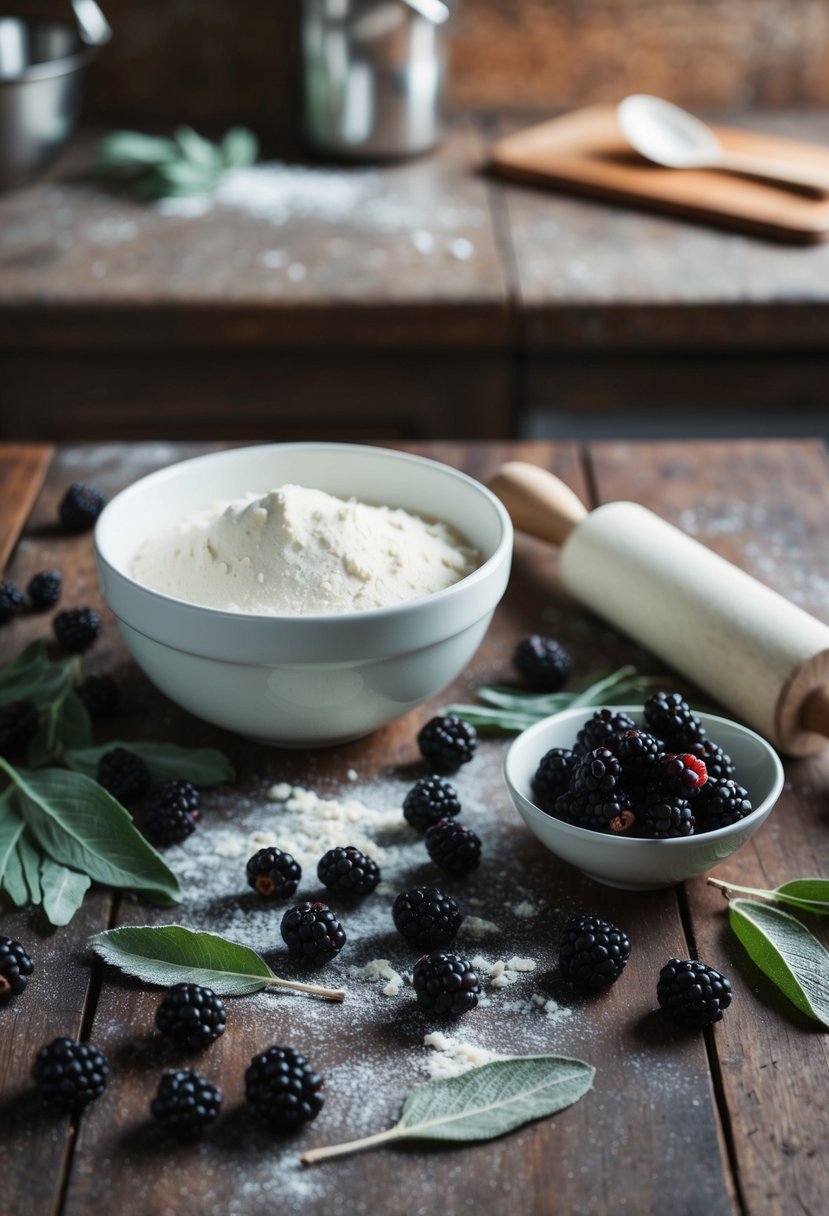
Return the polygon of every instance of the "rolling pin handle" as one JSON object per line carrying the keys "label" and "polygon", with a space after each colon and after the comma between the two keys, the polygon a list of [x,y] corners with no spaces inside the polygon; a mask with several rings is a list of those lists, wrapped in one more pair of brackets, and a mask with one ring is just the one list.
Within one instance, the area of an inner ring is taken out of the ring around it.
{"label": "rolling pin handle", "polygon": [[572,531],[587,514],[587,509],[575,493],[561,480],[541,467],[520,461],[503,464],[489,481],[489,487],[501,500],[507,509],[516,528],[544,541],[560,546],[565,542]]}
{"label": "rolling pin handle", "polygon": [[820,735],[829,737],[829,687],[824,685],[815,689],[804,701],[801,709],[799,723],[802,729]]}

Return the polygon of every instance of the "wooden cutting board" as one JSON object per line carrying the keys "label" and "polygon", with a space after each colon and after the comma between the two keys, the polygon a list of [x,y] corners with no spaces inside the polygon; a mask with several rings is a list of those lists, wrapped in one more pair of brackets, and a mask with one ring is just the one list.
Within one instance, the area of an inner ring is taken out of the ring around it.
{"label": "wooden cutting board", "polygon": [[[498,174],[532,184],[547,185],[582,194],[635,205],[791,242],[814,243],[829,239],[829,199],[818,199],[772,183],[715,170],[673,170],[651,165],[630,148],[619,129],[614,105],[597,104],[533,126],[498,141],[490,151],[490,168]],[[829,147],[734,128],[713,127],[726,149],[829,168]]]}

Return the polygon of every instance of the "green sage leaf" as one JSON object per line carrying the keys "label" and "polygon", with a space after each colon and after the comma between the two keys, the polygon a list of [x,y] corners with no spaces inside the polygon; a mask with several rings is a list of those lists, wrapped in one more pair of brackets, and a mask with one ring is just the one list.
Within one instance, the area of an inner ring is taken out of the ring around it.
{"label": "green sage leaf", "polygon": [[254,163],[258,154],[258,141],[255,135],[248,129],[241,127],[234,127],[227,131],[221,143],[221,153],[224,164],[227,168],[234,168],[245,167]]}
{"label": "green sage leaf", "polygon": [[18,839],[17,848],[21,861],[29,893],[30,904],[39,905],[42,901],[42,891],[40,879],[40,870],[42,857],[39,851],[32,842],[30,835],[25,829]]}
{"label": "green sage leaf", "polygon": [[0,882],[2,882],[10,858],[14,855],[18,841],[24,828],[24,823],[18,812],[16,800],[16,792],[13,786],[8,786],[0,796]]}
{"label": "green sage leaf", "polygon": [[807,877],[789,881],[783,884],[770,893],[778,900],[808,912],[818,915],[829,915],[829,880],[816,877]]}
{"label": "green sage leaf", "polygon": [[124,130],[113,132],[102,138],[98,144],[97,155],[98,168],[108,169],[117,168],[145,168],[152,165],[163,164],[176,158],[179,153],[175,143],[167,138],[147,135],[139,132]]}
{"label": "green sage leaf", "polygon": [[91,720],[86,708],[78,696],[68,687],[49,707],[28,747],[27,760],[29,767],[38,767],[62,759],[67,748],[83,748],[92,744],[93,738]]}
{"label": "green sage leaf", "polygon": [[172,778],[181,778],[198,786],[207,787],[234,780],[235,773],[227,757],[219,750],[208,748],[188,748],[170,743],[150,741],[127,742],[113,741],[100,746],[77,748],[67,748],[62,759],[70,769],[91,777],[95,776],[101,756],[118,747],[126,749],[144,760],[153,781],[160,782]]}
{"label": "green sage leaf", "polygon": [[106,961],[148,983],[168,986],[184,981],[209,987],[221,995],[242,995],[260,990],[268,986],[274,975],[262,958],[251,949],[209,932],[197,932],[179,925],[158,926],[126,926],[103,932],[92,938],[92,947]]}
{"label": "green sage leaf", "polygon": [[829,954],[815,936],[796,918],[776,907],[744,899],[734,899],[729,902],[729,923],[754,962],[797,1008],[829,1029]]}
{"label": "green sage leaf", "polygon": [[3,889],[17,907],[25,907],[29,901],[29,894],[23,871],[19,850],[16,846],[7,859],[2,881]]}
{"label": "green sage leaf", "polygon": [[78,666],[76,658],[70,658],[52,661],[48,656],[45,644],[41,641],[32,642],[11,662],[0,671],[0,705],[19,700],[30,700],[40,714],[71,687]]}
{"label": "green sage leaf", "polygon": [[59,864],[48,858],[44,858],[41,867],[42,900],[44,912],[52,925],[61,926],[68,924],[81,905],[85,894],[91,884],[89,876]]}

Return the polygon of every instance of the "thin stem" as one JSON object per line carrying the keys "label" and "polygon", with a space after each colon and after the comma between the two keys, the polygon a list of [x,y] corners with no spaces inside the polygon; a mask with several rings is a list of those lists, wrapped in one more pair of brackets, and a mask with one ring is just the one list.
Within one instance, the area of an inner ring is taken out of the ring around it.
{"label": "thin stem", "polygon": [[352,1141],[317,1149],[310,1150],[302,1155],[301,1160],[302,1164],[309,1165],[331,1158],[361,1151],[389,1141],[398,1138],[400,1131],[398,1127],[393,1128]]}
{"label": "thin stem", "polygon": [[727,898],[729,893],[733,891],[763,897],[770,900],[775,901],[776,897],[774,892],[768,890],[753,888],[725,882],[708,877],[707,884],[722,890]]}
{"label": "thin stem", "polygon": [[343,990],[331,989],[311,984],[285,980],[275,976],[268,981],[269,986],[277,986],[319,997],[330,1001],[341,1002],[345,1000],[347,993]]}

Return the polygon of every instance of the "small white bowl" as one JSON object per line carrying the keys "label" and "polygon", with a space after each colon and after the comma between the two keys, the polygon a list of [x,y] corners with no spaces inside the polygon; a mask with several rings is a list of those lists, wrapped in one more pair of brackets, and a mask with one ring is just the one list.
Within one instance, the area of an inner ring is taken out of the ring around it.
{"label": "small white bowl", "polygon": [[[593,831],[569,824],[542,812],[533,801],[532,780],[542,756],[552,748],[572,748],[577,733],[596,711],[596,707],[566,709],[528,728],[513,741],[505,758],[504,775],[513,803],[530,829],[549,851],[581,870],[585,875],[607,885],[632,890],[654,889],[674,884],[707,871],[729,857],[751,838],[768,816],[780,795],[784,779],[782,764],[772,747],[756,733],[728,719],[703,713],[697,715],[711,737],[733,758],[737,781],[745,787],[755,809],[741,821],[719,829],[683,838],[662,840],[638,839]],[[613,706],[614,711],[625,711],[638,723],[644,723],[641,707]]]}
{"label": "small white bowl", "polygon": [[[170,698],[200,718],[264,743],[301,747],[345,742],[366,734],[440,692],[460,673],[478,648],[508,582],[512,549],[512,525],[499,499],[471,477],[437,462],[384,448],[344,444],[294,443],[233,449],[183,462],[145,477],[115,497],[102,513],[94,533],[101,595],[118,619],[128,649],[149,678]],[[452,525],[481,554],[481,565],[461,581],[435,594],[388,608],[323,616],[277,617],[217,610],[179,600],[142,586],[130,574],[134,556],[145,540],[214,501],[239,497],[250,491],[264,492],[289,482],[368,502],[397,506]]]}

